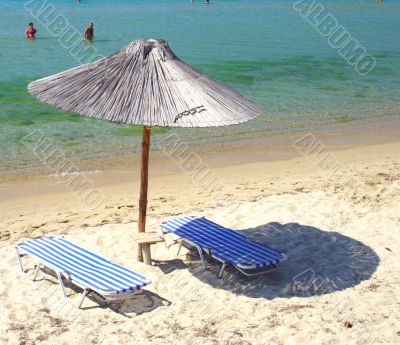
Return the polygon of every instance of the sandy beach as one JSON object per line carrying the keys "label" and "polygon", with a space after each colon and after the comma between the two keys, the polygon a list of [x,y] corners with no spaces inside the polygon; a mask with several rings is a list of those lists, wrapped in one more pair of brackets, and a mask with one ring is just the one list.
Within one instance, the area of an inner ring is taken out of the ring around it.
{"label": "sandy beach", "polygon": [[[0,345],[400,345],[400,38],[400,1],[344,1],[220,0],[216,1],[2,0],[0,7],[0,164]],[[190,231],[204,246],[198,251],[169,233],[164,240],[156,233],[165,221],[184,216],[204,217],[236,232],[229,242],[225,232],[204,233],[191,222]],[[38,265],[30,255],[16,256],[16,250],[51,242],[51,257],[42,258],[58,272]],[[222,261],[237,263],[233,247],[254,271],[279,267],[265,275],[247,277]],[[151,262],[147,245],[141,262],[136,240],[152,235]],[[139,292],[110,302],[103,297],[120,297],[127,289],[142,288]],[[104,260],[66,243],[65,239],[112,261]],[[242,235],[260,244],[251,247]],[[139,229],[154,233],[138,235]],[[210,250],[216,259],[205,256]],[[64,275],[65,291],[59,275]],[[209,244],[215,235],[217,245]],[[261,248],[260,243],[277,251]]]}
{"label": "sandy beach", "polygon": [[[286,253],[290,257],[276,272],[256,278],[245,278],[233,269],[228,269],[221,280],[217,278],[218,264],[210,260],[206,271],[202,270],[197,252],[185,247],[177,257],[177,244],[166,249],[162,243],[153,246],[154,266],[149,266],[136,262],[132,234],[136,231],[138,186],[137,176],[113,172],[90,176],[104,195],[104,204],[93,210],[60,180],[47,179],[46,186],[41,179],[2,185],[0,270],[2,278],[0,285],[0,344],[165,344],[398,344],[400,340],[400,311],[399,223],[400,190],[399,185],[400,143],[372,145],[356,145],[340,150],[324,147],[324,157],[335,158],[335,165],[320,163],[321,154],[304,150],[308,143],[299,140],[297,154],[290,159],[268,160],[236,165],[208,165],[222,182],[204,187],[188,172],[182,172],[172,161],[164,176],[158,169],[161,165],[153,165],[149,197],[148,230],[157,230],[163,221],[181,215],[202,215],[225,226],[237,229],[249,237]],[[13,247],[22,240],[43,235],[60,235],[145,275],[153,281],[142,293],[125,302],[105,303],[94,296],[86,300],[81,310],[76,308],[81,291],[70,286],[66,289],[70,299],[64,305],[55,277],[42,271],[37,282],[31,281],[33,262],[26,259],[30,269],[25,276],[19,272]]]}

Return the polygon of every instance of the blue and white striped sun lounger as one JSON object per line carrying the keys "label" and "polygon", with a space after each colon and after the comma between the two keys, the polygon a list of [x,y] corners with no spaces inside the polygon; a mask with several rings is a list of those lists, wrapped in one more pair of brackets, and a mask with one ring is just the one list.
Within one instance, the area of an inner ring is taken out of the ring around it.
{"label": "blue and white striped sun lounger", "polygon": [[21,256],[28,254],[38,261],[33,280],[35,280],[41,265],[55,271],[60,284],[62,294],[65,300],[67,299],[62,278],[64,277],[73,284],[83,289],[82,298],[78,306],[81,307],[83,301],[89,292],[95,292],[105,299],[114,300],[126,298],[137,292],[143,287],[151,283],[151,282],[141,275],[120,265],[114,263],[99,255],[84,249],[70,242],[62,237],[39,237],[19,243],[16,247],[17,257],[22,273],[26,272],[22,264]]}
{"label": "blue and white striped sun lounger", "polygon": [[[162,224],[161,229],[161,236],[165,239],[165,234],[170,233],[174,234],[191,245],[196,247],[199,253],[204,270],[206,268],[203,254],[205,253],[220,261],[222,265],[219,275],[220,278],[224,270],[228,264],[232,265],[246,276],[252,276],[270,272],[276,269],[278,264],[288,259],[287,255],[279,252],[262,244],[248,239],[242,234],[231,229],[225,228],[203,217],[186,216],[170,220]],[[182,240],[178,252],[178,254],[182,244]]]}

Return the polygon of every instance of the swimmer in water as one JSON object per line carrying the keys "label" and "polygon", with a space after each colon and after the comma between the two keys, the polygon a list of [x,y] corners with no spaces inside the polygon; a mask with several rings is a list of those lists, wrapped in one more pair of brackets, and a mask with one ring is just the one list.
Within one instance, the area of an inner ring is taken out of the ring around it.
{"label": "swimmer in water", "polygon": [[34,27],[32,21],[30,24],[29,22],[25,35],[26,33],[26,38],[29,39],[34,39],[37,31]]}
{"label": "swimmer in water", "polygon": [[88,27],[86,28],[84,32],[84,36],[85,40],[92,40],[94,37],[94,32],[93,23],[90,23]]}

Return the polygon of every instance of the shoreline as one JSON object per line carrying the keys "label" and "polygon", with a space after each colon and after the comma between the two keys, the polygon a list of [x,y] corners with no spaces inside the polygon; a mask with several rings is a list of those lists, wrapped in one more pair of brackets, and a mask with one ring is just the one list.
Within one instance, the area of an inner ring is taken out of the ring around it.
{"label": "shoreline", "polygon": [[[171,214],[177,215],[244,201],[254,201],[261,197],[284,194],[299,194],[316,189],[321,189],[323,184],[330,185],[334,184],[340,188],[345,188],[346,184],[353,183],[357,186],[355,193],[363,193],[365,186],[354,171],[360,171],[362,175],[370,173],[368,165],[378,170],[378,179],[385,178],[388,169],[393,171],[399,164],[400,141],[393,143],[370,145],[362,145],[350,148],[340,149],[327,146],[325,153],[333,156],[338,163],[336,167],[325,165],[318,166],[315,158],[298,155],[288,159],[264,161],[250,161],[228,165],[210,164],[210,170],[216,178],[205,183],[189,171],[183,171],[175,164],[168,163],[169,171],[160,173],[157,169],[163,165],[151,166],[149,178],[149,194],[148,213],[149,217],[164,207],[166,200],[172,200],[176,208]],[[1,231],[19,236],[46,233],[50,231],[60,232],[64,229],[79,228],[109,223],[114,220],[120,223],[135,222],[137,218],[139,191],[139,167],[135,166],[130,172],[121,172],[111,171],[90,175],[90,179],[93,183],[92,188],[101,192],[103,202],[94,208],[82,197],[81,190],[75,190],[65,181],[47,177],[3,185],[0,201],[2,227]],[[392,158],[391,165],[386,163]],[[29,220],[31,214],[36,216]],[[371,186],[375,184],[372,178]],[[92,219],[86,222],[82,219]]]}
{"label": "shoreline", "polygon": [[[314,129],[307,131],[294,131],[250,139],[229,140],[218,143],[191,144],[184,141],[177,136],[177,140],[173,139],[173,145],[181,145],[189,153],[199,155],[203,163],[211,169],[235,166],[251,163],[272,162],[289,160],[301,156],[301,152],[295,147],[293,143],[310,134],[323,146],[323,150],[330,152],[368,146],[400,142],[400,120],[381,123],[375,122],[355,125]],[[112,185],[121,180],[126,182],[133,181],[138,177],[140,152],[136,152],[109,159],[97,159],[82,161],[77,161],[69,157],[66,159],[79,170],[70,175],[83,175],[101,185],[108,184]],[[2,194],[0,202],[5,200],[16,190],[34,187],[33,189],[59,184],[65,178],[57,170],[44,166],[42,170],[32,170],[11,174],[0,174],[0,190]],[[167,137],[156,137],[150,148],[150,178],[182,173],[182,169],[178,167],[180,161],[173,156],[180,150],[173,151],[166,149],[163,141],[171,145]]]}

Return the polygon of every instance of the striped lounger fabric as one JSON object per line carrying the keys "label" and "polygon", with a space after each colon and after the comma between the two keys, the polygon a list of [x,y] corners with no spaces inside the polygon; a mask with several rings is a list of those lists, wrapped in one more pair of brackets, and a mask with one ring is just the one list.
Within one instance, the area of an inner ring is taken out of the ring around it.
{"label": "striped lounger fabric", "polygon": [[203,217],[186,216],[170,220],[162,224],[161,229],[161,233],[165,241],[165,233],[173,233],[184,241],[197,248],[202,262],[203,267],[205,270],[204,253],[205,253],[220,261],[222,265],[219,275],[220,278],[224,270],[228,264],[232,265],[246,276],[252,276],[270,272],[276,269],[278,264],[288,259],[287,255],[279,252],[262,244],[248,239],[242,234],[237,231],[223,227]]}
{"label": "striped lounger fabric", "polygon": [[151,283],[151,282],[141,275],[120,265],[116,264],[101,256],[74,244],[62,237],[39,237],[21,243],[16,246],[17,258],[22,272],[25,272],[22,263],[21,257],[27,254],[38,261],[33,279],[35,280],[41,265],[55,271],[60,284],[62,294],[65,300],[67,299],[62,278],[63,277],[75,285],[83,289],[82,298],[78,306],[81,307],[83,301],[89,292],[95,292],[105,299],[114,300],[126,298],[137,292],[143,287]]}

